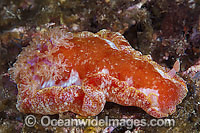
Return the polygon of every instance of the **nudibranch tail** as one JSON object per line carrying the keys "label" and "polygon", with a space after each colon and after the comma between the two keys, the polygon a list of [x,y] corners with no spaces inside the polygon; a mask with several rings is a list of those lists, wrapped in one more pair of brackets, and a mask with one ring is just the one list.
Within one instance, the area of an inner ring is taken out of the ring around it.
{"label": "nudibranch tail", "polygon": [[74,33],[68,32],[57,27],[43,33],[37,33],[32,39],[29,46],[23,49],[12,68],[8,69],[13,81],[17,83],[18,90],[17,105],[18,110],[25,113],[50,114],[55,114],[70,111],[85,116],[94,116],[99,114],[103,109],[106,101],[113,102],[126,106],[136,106],[141,108],[151,115],[158,118],[166,117],[174,112],[177,104],[181,103],[187,93],[187,87],[185,81],[175,73],[180,70],[180,64],[178,60],[171,71],[169,71],[152,60],[151,56],[147,55],[142,55],[142,53],[133,49],[125,38],[120,33],[107,30],[102,30],[96,33],[86,32]]}

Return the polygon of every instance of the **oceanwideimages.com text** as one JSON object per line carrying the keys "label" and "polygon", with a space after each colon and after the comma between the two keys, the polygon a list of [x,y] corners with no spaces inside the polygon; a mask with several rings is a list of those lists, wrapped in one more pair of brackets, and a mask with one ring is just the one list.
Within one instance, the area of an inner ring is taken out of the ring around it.
{"label": "oceanwideimages.com text", "polygon": [[60,127],[70,127],[75,126],[80,127],[89,126],[93,126],[104,127],[111,126],[115,127],[120,126],[125,126],[128,128],[126,129],[131,129],[134,127],[140,127],[151,126],[151,127],[160,126],[158,127],[164,126],[166,127],[175,126],[175,120],[173,119],[149,119],[151,120],[143,119],[124,119],[126,118],[118,119],[110,118],[107,116],[106,115],[104,119],[100,118],[97,116],[93,118],[93,117],[86,118],[80,119],[52,119],[48,116],[43,116],[40,120],[36,120],[36,117],[33,115],[28,115],[25,119],[25,124],[30,127],[32,127],[39,121],[40,124],[45,127],[51,126],[55,127],[59,126]]}

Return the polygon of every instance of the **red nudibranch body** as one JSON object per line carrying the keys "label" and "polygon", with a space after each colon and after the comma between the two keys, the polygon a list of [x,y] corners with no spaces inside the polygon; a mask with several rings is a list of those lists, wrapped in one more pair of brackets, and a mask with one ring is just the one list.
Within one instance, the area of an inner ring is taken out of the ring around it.
{"label": "red nudibranch body", "polygon": [[17,60],[13,67],[9,69],[10,77],[17,83],[18,93],[17,109],[22,112],[26,113],[49,114],[56,114],[69,111],[85,116],[94,116],[100,113],[103,109],[106,101],[112,102],[126,106],[136,106],[141,108],[149,114],[157,118],[166,117],[176,111],[176,105],[180,103],[186,95],[188,91],[184,80],[177,75],[171,76],[166,68],[162,67],[152,60],[150,56],[143,55],[138,51],[134,50],[123,36],[119,33],[106,30],[102,30],[95,34],[90,32],[86,32],[74,33],[68,32],[63,29],[57,27],[43,33],[39,33],[34,36],[30,45],[23,49],[17,58]]}

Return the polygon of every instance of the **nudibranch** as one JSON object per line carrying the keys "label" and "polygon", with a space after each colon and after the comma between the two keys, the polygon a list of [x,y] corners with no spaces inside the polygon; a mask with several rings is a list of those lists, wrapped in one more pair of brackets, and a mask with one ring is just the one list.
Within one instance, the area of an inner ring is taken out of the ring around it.
{"label": "nudibranch", "polygon": [[93,33],[85,31],[78,33],[74,33],[68,32],[64,29],[56,27],[44,32],[39,32],[33,36],[29,46],[23,48],[12,68],[9,69],[9,73],[14,82],[17,84],[18,90],[17,103],[16,107],[20,112],[42,114],[56,114],[71,111],[83,116],[94,116],[99,114],[103,109],[106,101],[116,103],[125,106],[136,106],[141,108],[152,116],[157,118],[166,117],[170,114],[174,113],[176,109],[176,105],[182,102],[188,91],[185,81],[176,74],[177,67],[179,63],[175,63],[175,67],[170,71],[156,63],[149,55],[144,55],[132,48],[126,39],[119,32],[113,32],[104,29],[96,33]]}

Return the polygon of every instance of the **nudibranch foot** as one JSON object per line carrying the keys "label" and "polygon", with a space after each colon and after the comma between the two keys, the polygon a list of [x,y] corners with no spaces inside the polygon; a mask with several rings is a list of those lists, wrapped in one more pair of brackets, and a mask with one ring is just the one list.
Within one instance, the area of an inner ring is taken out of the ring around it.
{"label": "nudibranch foot", "polygon": [[175,112],[177,104],[181,103],[187,93],[187,89],[185,81],[175,73],[179,70],[179,62],[175,64],[173,69],[169,71],[152,60],[151,56],[142,54],[131,47],[127,40],[119,33],[106,30],[101,30],[95,34],[90,32],[71,33],[57,27],[43,33],[38,33],[34,36],[30,45],[23,49],[17,58],[17,62],[9,70],[12,80],[17,83],[18,90],[17,105],[18,110],[25,113],[50,114],[55,114],[70,111],[85,116],[94,116],[99,114],[103,109],[106,101],[113,102],[125,106],[136,106],[141,108],[149,114],[157,118],[166,117]]}

